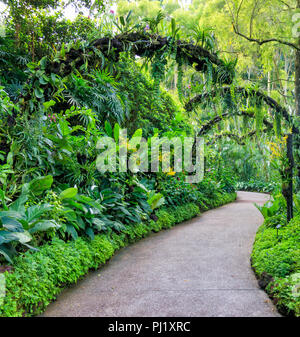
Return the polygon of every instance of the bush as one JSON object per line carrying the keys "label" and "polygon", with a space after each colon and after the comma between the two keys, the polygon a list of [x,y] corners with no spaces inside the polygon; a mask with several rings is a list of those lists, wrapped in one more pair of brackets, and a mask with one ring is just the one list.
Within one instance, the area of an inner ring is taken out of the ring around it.
{"label": "bush", "polygon": [[269,223],[265,221],[258,231],[256,237],[252,254],[252,265],[259,279],[265,273],[271,276],[270,279],[271,281],[266,290],[275,301],[278,306],[279,310],[284,311],[289,314],[294,313],[299,315],[299,299],[296,300],[294,293],[292,291],[296,285],[295,277],[300,271],[300,216],[297,216],[288,224],[278,229],[268,227]]}
{"label": "bush", "polygon": [[175,218],[171,212],[172,212],[172,208],[170,213],[165,209],[160,209],[156,214],[158,217],[157,225],[161,228],[168,229],[166,228],[171,228],[175,223]]}
{"label": "bush", "polygon": [[200,210],[198,206],[192,203],[190,203],[185,205],[176,207],[171,207],[159,210],[156,214],[158,217],[157,225],[164,229],[169,228],[173,226],[178,223],[182,222],[196,216],[200,214]]}
{"label": "bush", "polygon": [[300,273],[295,273],[283,279],[279,278],[275,278],[274,282],[268,285],[267,290],[271,297],[275,299],[275,302],[280,312],[285,313],[283,314],[291,315],[295,314],[295,316],[300,317]]}
{"label": "bush", "polygon": [[53,301],[62,288],[76,282],[79,278],[87,273],[90,268],[96,268],[105,262],[112,256],[114,251],[112,243],[104,235],[98,235],[93,241],[89,242],[81,238],[66,243],[57,238],[45,245],[37,252],[28,251],[22,256],[17,257],[14,262],[14,273],[6,273],[6,296],[3,305],[0,310],[1,316],[16,316],[29,315],[41,313],[50,302]]}
{"label": "bush", "polygon": [[241,181],[236,183],[236,187],[235,185],[236,190],[245,191],[261,192],[270,193],[274,191],[278,188],[279,185],[277,183],[273,182],[268,182],[253,180],[250,181]]}

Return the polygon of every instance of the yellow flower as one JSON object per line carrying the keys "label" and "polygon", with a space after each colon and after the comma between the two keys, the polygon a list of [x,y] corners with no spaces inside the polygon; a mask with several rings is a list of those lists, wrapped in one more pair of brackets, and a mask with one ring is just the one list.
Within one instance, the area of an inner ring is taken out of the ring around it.
{"label": "yellow flower", "polygon": [[172,176],[173,176],[177,173],[175,171],[171,171],[167,173],[167,175]]}

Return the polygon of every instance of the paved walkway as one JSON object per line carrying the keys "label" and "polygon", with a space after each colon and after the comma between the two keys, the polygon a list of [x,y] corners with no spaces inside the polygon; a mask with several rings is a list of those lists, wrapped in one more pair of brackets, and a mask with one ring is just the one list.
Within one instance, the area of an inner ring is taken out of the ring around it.
{"label": "paved walkway", "polygon": [[268,199],[268,195],[246,192],[239,192],[237,201],[217,209],[206,212],[199,217],[176,226],[172,229],[155,234],[118,252],[107,265],[90,274],[76,285],[64,291],[48,308],[43,316],[214,316],[280,316],[264,292],[258,288],[257,281],[250,267],[249,259],[256,230],[263,220],[258,210],[254,207],[253,203],[263,203]]}

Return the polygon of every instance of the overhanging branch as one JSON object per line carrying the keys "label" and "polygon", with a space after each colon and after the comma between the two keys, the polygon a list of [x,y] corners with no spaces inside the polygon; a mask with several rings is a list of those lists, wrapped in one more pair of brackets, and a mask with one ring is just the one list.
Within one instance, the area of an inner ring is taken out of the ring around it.
{"label": "overhanging branch", "polygon": [[261,45],[272,42],[276,42],[281,44],[286,45],[295,49],[295,50],[300,51],[300,48],[298,47],[293,43],[279,39],[275,38],[266,39],[262,40],[252,38],[245,35],[240,32],[239,31],[236,26],[235,24],[232,24],[235,33],[240,36],[251,42],[254,42],[261,46]]}
{"label": "overhanging branch", "polygon": [[[236,116],[244,116],[252,118],[255,118],[255,116],[253,112],[247,111],[240,111],[235,115],[231,113],[225,113],[219,116],[217,116],[212,119],[203,125],[202,126],[198,133],[198,136],[202,136],[208,132],[214,126],[225,119],[226,118]],[[267,127],[265,128],[269,129],[269,130],[273,128],[273,124],[270,122],[265,118],[263,120],[263,124]]]}
{"label": "overhanging branch", "polygon": [[[245,140],[245,139],[253,137],[257,132],[255,129],[247,134],[242,136],[240,136],[229,131],[226,131],[220,134],[216,135],[215,136],[212,140],[206,143],[206,145],[211,145],[215,143],[218,139],[225,138],[225,137],[230,138],[234,140],[240,145],[246,145]],[[260,131],[264,133],[270,130],[269,129],[269,128],[265,128]]]}
{"label": "overhanging branch", "polygon": [[[77,50],[72,48],[61,60],[49,64],[48,68],[49,72],[58,74],[62,76],[66,76],[71,73],[74,67],[78,69],[85,61],[87,57],[91,59],[97,54],[97,50],[102,53],[105,57],[109,58],[117,62],[121,52],[128,51],[135,55],[142,57],[153,57],[158,52],[170,46],[171,41],[170,37],[163,37],[159,35],[153,35],[141,32],[130,32],[121,34],[114,37],[104,37],[96,40],[83,50],[83,48]],[[227,74],[223,78],[223,84],[231,84],[234,73],[226,68],[225,64],[217,55],[210,52],[198,45],[180,40],[174,41],[177,49],[176,60],[183,59],[185,63],[191,66],[195,66],[195,70],[203,72],[207,71],[210,65],[214,66],[216,72],[219,67]]]}

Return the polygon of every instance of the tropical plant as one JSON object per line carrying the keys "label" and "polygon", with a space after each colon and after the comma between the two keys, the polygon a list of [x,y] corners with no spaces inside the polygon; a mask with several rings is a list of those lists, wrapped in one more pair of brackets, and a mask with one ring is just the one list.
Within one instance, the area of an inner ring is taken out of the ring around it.
{"label": "tropical plant", "polygon": [[275,196],[274,200],[271,200],[267,202],[262,206],[260,206],[256,204],[255,205],[257,208],[261,213],[266,220],[269,217],[271,217],[278,214],[283,213],[286,207],[286,201],[282,194]]}
{"label": "tropical plant", "polygon": [[12,258],[17,254],[15,247],[19,244],[26,246],[28,248],[34,248],[28,244],[33,238],[34,234],[47,231],[50,229],[57,229],[61,226],[53,220],[46,218],[53,207],[49,204],[40,203],[32,206],[26,206],[29,196],[32,195],[38,196],[45,190],[51,186],[53,179],[49,177],[40,177],[24,185],[23,188],[22,193],[19,198],[1,211],[0,212],[0,253],[10,262],[12,262]]}

